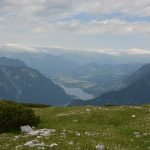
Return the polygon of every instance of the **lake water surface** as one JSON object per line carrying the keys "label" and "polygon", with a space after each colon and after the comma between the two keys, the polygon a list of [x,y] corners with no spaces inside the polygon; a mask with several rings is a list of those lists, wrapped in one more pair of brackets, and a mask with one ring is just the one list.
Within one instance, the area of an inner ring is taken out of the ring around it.
{"label": "lake water surface", "polygon": [[60,84],[61,88],[63,88],[68,95],[72,95],[84,100],[86,100],[94,98],[94,95],[90,94],[87,93],[82,90],[83,89],[78,88],[74,88],[66,87],[62,85],[61,86]]}

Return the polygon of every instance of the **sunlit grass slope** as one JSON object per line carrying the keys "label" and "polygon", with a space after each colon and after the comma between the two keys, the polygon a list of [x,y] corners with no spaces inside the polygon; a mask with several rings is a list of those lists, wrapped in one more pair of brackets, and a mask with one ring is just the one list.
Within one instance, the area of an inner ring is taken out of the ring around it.
{"label": "sunlit grass slope", "polygon": [[38,128],[46,128],[57,129],[54,133],[48,137],[26,136],[25,134],[15,133],[5,133],[0,135],[0,149],[19,149],[28,150],[26,149],[36,150],[36,147],[31,148],[23,146],[18,148],[18,145],[22,145],[28,141],[32,140],[37,139],[41,142],[43,142],[48,145],[54,143],[59,144],[54,147],[39,147],[39,149],[45,149],[68,150],[78,150],[76,149],[85,150],[94,150],[96,145],[100,144],[104,145],[106,150],[146,150],[150,149],[150,106],[144,106],[142,107],[71,107],[57,108],[53,107],[49,108],[34,108],[35,113],[41,118]]}

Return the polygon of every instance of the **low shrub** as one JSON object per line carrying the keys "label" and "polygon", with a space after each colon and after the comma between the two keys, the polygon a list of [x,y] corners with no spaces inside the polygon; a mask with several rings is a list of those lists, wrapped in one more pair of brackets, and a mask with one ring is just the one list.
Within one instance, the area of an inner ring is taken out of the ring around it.
{"label": "low shrub", "polygon": [[112,104],[105,104],[104,107],[118,107],[118,105]]}
{"label": "low shrub", "polygon": [[34,108],[43,108],[52,107],[49,105],[43,104],[39,104],[25,103],[20,103],[24,106]]}
{"label": "low shrub", "polygon": [[18,129],[21,127],[19,126],[27,125],[27,124],[31,126],[35,126],[37,125],[39,121],[39,117],[36,117],[32,109],[26,107],[22,105],[15,102],[10,101],[0,100],[0,132],[8,131],[11,130]]}

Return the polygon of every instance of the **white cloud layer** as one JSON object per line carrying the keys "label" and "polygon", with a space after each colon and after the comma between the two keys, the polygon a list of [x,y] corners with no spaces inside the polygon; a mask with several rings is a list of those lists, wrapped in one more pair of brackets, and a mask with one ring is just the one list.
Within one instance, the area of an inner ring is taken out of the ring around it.
{"label": "white cloud layer", "polygon": [[115,19],[110,19],[112,20],[108,20],[98,21],[94,20],[86,23],[75,20],[69,21],[64,21],[50,24],[37,27],[33,30],[36,32],[46,32],[65,31],[71,31],[76,33],[85,34],[98,34],[105,33],[118,35],[127,34],[135,34],[150,35],[150,22],[143,23],[139,22],[137,22],[131,23],[123,20]]}
{"label": "white cloud layer", "polygon": [[[104,14],[119,13],[117,12],[122,13],[127,15],[144,16],[150,16],[150,11],[148,11],[150,7],[150,1],[148,0],[137,0],[135,1],[127,0],[80,0],[1,0],[0,3],[0,12],[2,13],[6,13],[10,14],[12,11],[14,15],[22,16],[20,15],[23,15],[41,17],[51,17],[56,16],[60,17],[69,16],[74,14],[78,14],[82,12],[85,13],[100,13]],[[19,12],[19,14],[16,13]]]}
{"label": "white cloud layer", "polygon": [[[24,44],[27,40],[32,41],[31,44],[36,41],[38,43],[49,43],[49,39],[55,43],[59,43],[65,39],[65,37],[69,39],[73,38],[74,41],[80,41],[82,40],[80,36],[81,35],[89,37],[103,35],[118,36],[123,35],[135,35],[139,37],[146,37],[150,38],[150,0],[86,0],[0,0],[0,43],[19,42]],[[80,45],[79,42],[75,42],[74,47]],[[84,43],[88,43],[85,40]],[[87,18],[84,16],[88,16]]]}
{"label": "white cloud layer", "polygon": [[38,52],[35,48],[27,46],[17,44],[13,43],[8,43],[3,46],[1,47],[4,49],[8,49],[12,52],[17,52],[19,50],[21,52],[29,52],[34,53]]}
{"label": "white cloud layer", "polygon": [[150,18],[150,0],[138,0],[134,1],[128,0],[110,0],[112,1],[104,0],[1,0],[0,3],[0,23],[4,22],[2,23],[5,25],[17,25],[19,26],[25,24],[31,23],[35,23],[40,24],[44,22],[49,22],[53,20],[55,20],[59,18],[71,17],[73,15],[77,15],[83,13],[97,15],[102,14],[106,14],[121,13],[125,15],[130,15],[143,17],[144,16],[149,16]]}
{"label": "white cloud layer", "polygon": [[5,52],[6,49],[8,51],[6,52],[17,53],[46,53],[50,53],[56,51],[60,52],[58,53],[73,52],[87,52],[103,54],[108,55],[115,56],[115,57],[123,55],[138,56],[150,56],[150,51],[148,48],[147,50],[145,49],[131,48],[133,49],[123,49],[119,50],[113,49],[107,49],[109,48],[103,49],[96,48],[90,49],[85,49],[77,48],[75,49],[71,48],[55,47],[33,47],[21,45],[13,43],[8,43],[0,47],[0,52]]}

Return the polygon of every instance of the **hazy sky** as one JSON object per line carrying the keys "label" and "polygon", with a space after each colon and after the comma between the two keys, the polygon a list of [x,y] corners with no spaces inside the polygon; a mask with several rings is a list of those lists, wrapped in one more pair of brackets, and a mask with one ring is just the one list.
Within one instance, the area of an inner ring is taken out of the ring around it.
{"label": "hazy sky", "polygon": [[150,49],[150,0],[0,0],[0,45],[4,45],[10,43],[21,45],[30,46],[52,46],[70,48],[78,48],[85,49],[83,48],[100,49],[124,49],[140,49],[145,51]]}

